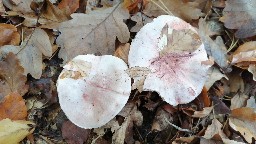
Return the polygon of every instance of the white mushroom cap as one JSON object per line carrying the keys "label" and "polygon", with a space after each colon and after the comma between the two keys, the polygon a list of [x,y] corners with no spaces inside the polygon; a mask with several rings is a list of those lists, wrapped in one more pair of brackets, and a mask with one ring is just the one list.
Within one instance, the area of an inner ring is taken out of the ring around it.
{"label": "white mushroom cap", "polygon": [[[132,41],[128,58],[129,68],[142,67],[148,68],[151,72],[147,74],[144,83],[143,90],[157,91],[165,101],[172,105],[182,104],[190,102],[195,99],[195,97],[199,95],[207,78],[207,71],[210,66],[211,65],[203,64],[203,61],[208,61],[207,54],[204,48],[204,46],[200,39],[194,40],[199,37],[195,29],[189,24],[179,18],[173,16],[163,15],[157,18],[152,22],[145,25],[137,34],[134,40]],[[135,78],[134,81],[139,81],[140,78]],[[163,29],[167,27],[167,30]]]}
{"label": "white mushroom cap", "polygon": [[127,102],[130,94],[131,88],[131,79],[125,71],[127,69],[127,65],[120,59],[116,57],[108,55],[103,56],[85,55],[79,55],[65,65],[63,70],[60,75],[57,82],[57,88],[59,99],[60,105],[62,109],[71,122],[82,128],[96,128],[102,126],[108,122],[118,114]]}

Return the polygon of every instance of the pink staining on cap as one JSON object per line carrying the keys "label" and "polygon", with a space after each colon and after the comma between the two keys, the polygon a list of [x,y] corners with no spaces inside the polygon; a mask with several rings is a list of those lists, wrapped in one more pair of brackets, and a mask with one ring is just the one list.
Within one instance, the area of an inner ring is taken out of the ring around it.
{"label": "pink staining on cap", "polygon": [[[120,59],[116,57],[108,55],[103,56],[85,55],[81,55],[76,57],[70,62],[64,66],[64,69],[60,75],[57,84],[57,88],[59,99],[60,105],[62,109],[68,118],[75,124],[80,127],[85,128],[96,128],[102,126],[108,122],[118,114],[125,105],[128,100],[130,94],[131,88],[131,79],[125,71],[127,69],[127,65]],[[79,76],[76,74],[79,73]]]}
{"label": "pink staining on cap", "polygon": [[[202,62],[208,60],[204,46],[199,37],[195,29],[187,23],[179,18],[172,16],[164,15],[157,18],[152,22],[144,26],[137,34],[134,40],[132,41],[128,58],[129,67],[132,68],[138,67],[149,68],[150,73],[146,75],[143,87],[143,90],[155,91],[159,93],[162,98],[167,102],[172,105],[182,104],[190,102],[197,97],[200,93],[207,78],[207,73],[208,69],[211,65],[202,64]],[[134,81],[139,81],[140,78],[136,77]]]}

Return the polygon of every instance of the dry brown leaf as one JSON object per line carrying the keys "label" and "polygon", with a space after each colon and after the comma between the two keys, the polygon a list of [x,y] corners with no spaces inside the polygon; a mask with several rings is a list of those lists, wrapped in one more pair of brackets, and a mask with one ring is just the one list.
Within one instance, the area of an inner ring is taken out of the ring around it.
{"label": "dry brown leaf", "polygon": [[256,110],[252,108],[246,107],[240,107],[242,108],[237,108],[232,110],[231,112],[231,116],[237,119],[243,120],[246,121],[251,121],[256,122]]}
{"label": "dry brown leaf", "polygon": [[254,36],[256,33],[256,14],[255,16],[256,10],[254,6],[256,5],[256,1],[238,0],[240,1],[228,0],[226,2],[226,6],[223,11],[223,16],[220,20],[225,23],[225,27],[232,29],[238,29],[235,34],[237,38],[244,38]]}
{"label": "dry brown leaf", "polygon": [[131,17],[131,20],[136,22],[136,25],[132,27],[130,31],[133,32],[138,32],[142,27],[148,23],[152,22],[153,19],[140,12],[137,13]]}
{"label": "dry brown leaf", "polygon": [[1,47],[0,52],[0,57],[7,53],[12,52],[17,55],[17,56],[20,61],[20,62],[24,69],[24,74],[30,73],[34,78],[39,79],[41,76],[43,67],[42,60],[42,54],[48,57],[52,56],[52,47],[50,42],[49,37],[45,31],[39,28],[35,28],[32,34],[27,37],[24,41],[20,47],[16,46],[13,46],[9,45]]}
{"label": "dry brown leaf", "polygon": [[133,14],[139,11],[139,3],[143,0],[124,0],[123,7],[127,8],[131,14]]}
{"label": "dry brown leaf", "polygon": [[206,81],[205,86],[207,89],[208,91],[212,85],[217,81],[224,77],[227,79],[228,79],[228,78],[225,74],[221,73],[219,69],[217,67],[213,66],[210,68],[209,67],[208,74],[209,72],[209,77]]}
{"label": "dry brown leaf", "polygon": [[238,131],[244,138],[248,143],[252,143],[252,138],[254,138],[255,140],[256,134],[256,125],[255,121],[249,121],[241,120],[234,118],[229,118],[229,123],[230,127],[236,131]]}
{"label": "dry brown leaf", "polygon": [[4,100],[0,103],[0,120],[7,118],[9,118],[13,120],[22,120],[26,118],[27,116],[27,110],[24,99],[23,100],[22,96],[17,93],[10,93],[9,95],[5,96]]}
{"label": "dry brown leaf", "polygon": [[[59,26],[61,22],[66,21],[69,19],[70,19],[70,13],[67,13],[64,8],[63,10],[62,10],[58,8],[58,7],[54,5],[48,0],[46,0],[44,4],[44,9],[40,11],[40,17],[34,13],[32,13],[18,14],[22,17],[26,19],[21,23],[24,25],[28,27],[36,27],[40,22],[41,26],[40,27],[42,28],[55,29]],[[35,7],[35,9],[41,9],[39,5],[38,7]]]}
{"label": "dry brown leaf", "polygon": [[58,4],[58,8],[63,9],[65,10],[67,14],[71,14],[75,12],[79,7],[79,0],[63,0]]}
{"label": "dry brown leaf", "polygon": [[256,81],[256,65],[249,65],[248,70],[249,72],[253,74],[253,80]]}
{"label": "dry brown leaf", "polygon": [[114,54],[114,56],[121,58],[124,62],[128,64],[128,56],[130,48],[130,44],[128,43],[124,44],[121,44],[117,49]]}
{"label": "dry brown leaf", "polygon": [[150,73],[150,69],[149,69],[145,67],[132,67],[134,68],[130,68],[126,70],[126,71],[130,77],[134,79],[134,83],[132,85],[132,90],[137,89],[138,89],[139,92],[142,92],[143,90],[144,80],[145,82],[146,76]]}
{"label": "dry brown leaf", "polygon": [[256,64],[256,41],[250,41],[252,42],[247,42],[237,48],[237,50],[233,53],[232,64],[234,64],[239,67],[246,69],[248,68],[250,64]]}
{"label": "dry brown leaf", "polygon": [[143,9],[143,13],[144,13],[150,17],[154,16],[155,17],[166,14],[169,14],[165,12],[155,4],[154,3],[154,2],[161,6],[163,8],[164,8],[163,4],[160,2],[162,1],[164,4],[173,15],[181,18],[186,21],[192,21],[192,19],[198,19],[200,15],[201,17],[203,14],[200,9],[197,8],[198,3],[196,2],[186,2],[184,3],[183,1],[179,0],[152,0],[146,5],[144,11]]}
{"label": "dry brown leaf", "polygon": [[113,54],[115,49],[115,44],[116,36],[121,43],[125,43],[129,40],[130,36],[128,28],[123,21],[124,19],[128,19],[129,15],[128,10],[122,8],[120,4],[113,7],[102,10],[96,10],[91,12],[87,14],[73,14],[70,16],[74,19],[62,23],[59,29],[61,33],[57,40],[57,44],[62,48],[59,53],[59,57],[63,59],[65,63],[71,59],[78,55],[85,54]]}
{"label": "dry brown leaf", "polygon": [[23,67],[21,67],[19,62],[17,58],[13,53],[9,53],[4,60],[5,61],[0,61],[0,100],[5,96],[12,92],[16,92],[20,94],[22,97],[28,90],[28,86],[25,84],[27,79],[26,76],[23,75],[24,70]]}
{"label": "dry brown leaf", "polygon": [[223,125],[216,119],[213,119],[212,122],[213,123],[209,126],[207,128],[203,137],[206,139],[210,139],[214,137],[214,136],[219,134],[219,133],[223,131],[221,129]]}
{"label": "dry brown leaf", "polygon": [[89,136],[90,132],[90,130],[88,129],[84,129],[77,126],[69,121],[65,121],[62,125],[62,126],[61,130],[63,139],[65,139],[66,142],[72,144],[72,143],[77,144],[81,144],[85,143]]}
{"label": "dry brown leaf", "polygon": [[230,109],[232,110],[238,108],[244,107],[246,104],[247,99],[249,98],[248,95],[247,95],[243,93],[237,93],[231,100],[231,104]]}
{"label": "dry brown leaf", "polygon": [[5,8],[4,8],[2,0],[0,0],[0,15],[5,12]]}
{"label": "dry brown leaf", "polygon": [[205,107],[204,106],[203,111],[195,111],[193,115],[191,116],[194,117],[201,118],[206,116],[210,114],[214,107],[212,106],[210,107]]}
{"label": "dry brown leaf", "polygon": [[16,5],[17,4],[13,4],[12,0],[3,0],[3,2],[4,6],[5,6],[13,11],[18,12],[25,13],[29,13],[34,11],[30,8],[30,5],[33,0],[23,0],[19,3]]}
{"label": "dry brown leaf", "polygon": [[202,90],[202,91],[198,97],[198,100],[202,103],[203,103],[202,107],[210,107],[211,103],[210,99],[208,95],[208,91],[205,86],[204,86]]}
{"label": "dry brown leaf", "polygon": [[227,50],[221,37],[219,36],[213,41],[210,37],[209,28],[206,21],[205,20],[201,18],[199,21],[199,34],[203,42],[208,55],[212,56],[213,57],[215,62],[225,71],[231,71],[227,69],[229,64],[228,63]]}
{"label": "dry brown leaf", "polygon": [[234,71],[228,76],[229,80],[228,83],[229,81],[230,91],[231,93],[244,92],[245,86],[244,80],[242,78],[239,73],[240,72]]}
{"label": "dry brown leaf", "polygon": [[7,45],[19,45],[20,41],[20,36],[18,32],[17,33],[17,28],[13,25],[9,24],[5,24],[1,23],[0,26],[0,46]]}

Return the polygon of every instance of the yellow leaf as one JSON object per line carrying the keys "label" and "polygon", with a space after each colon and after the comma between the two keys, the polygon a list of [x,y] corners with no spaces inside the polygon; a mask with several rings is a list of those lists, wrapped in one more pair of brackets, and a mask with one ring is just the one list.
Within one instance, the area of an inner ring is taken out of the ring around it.
{"label": "yellow leaf", "polygon": [[27,121],[22,120],[18,121],[12,121],[9,119],[5,119],[0,121],[0,143],[3,144],[15,144],[19,142],[24,139],[27,135],[31,134],[34,130],[33,125],[34,127],[34,123]]}

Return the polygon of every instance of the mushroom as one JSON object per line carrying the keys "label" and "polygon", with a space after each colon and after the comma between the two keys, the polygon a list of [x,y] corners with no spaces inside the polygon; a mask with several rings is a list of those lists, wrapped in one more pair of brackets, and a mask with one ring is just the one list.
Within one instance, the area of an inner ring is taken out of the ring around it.
{"label": "mushroom", "polygon": [[209,61],[207,54],[195,28],[181,19],[177,17],[167,15],[163,15],[154,19],[153,22],[146,24],[137,34],[131,45],[128,58],[128,62],[130,69],[140,69],[139,74],[143,68],[148,69],[143,76],[133,77],[135,82],[141,83],[141,80],[144,80],[143,91],[156,91],[165,101],[174,106],[190,102],[196,98],[200,93],[207,78],[207,74],[208,68],[212,65]]}
{"label": "mushroom", "polygon": [[105,124],[117,115],[125,105],[127,102],[130,94],[131,88],[131,79],[125,71],[127,67],[126,63],[122,60],[116,57],[108,55],[101,56],[87,55],[79,55],[65,65],[63,70],[60,75],[57,82],[57,88],[60,106],[70,121],[80,127],[88,129],[92,128],[96,128],[101,126]]}

